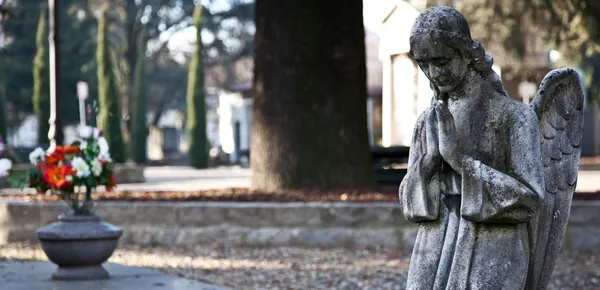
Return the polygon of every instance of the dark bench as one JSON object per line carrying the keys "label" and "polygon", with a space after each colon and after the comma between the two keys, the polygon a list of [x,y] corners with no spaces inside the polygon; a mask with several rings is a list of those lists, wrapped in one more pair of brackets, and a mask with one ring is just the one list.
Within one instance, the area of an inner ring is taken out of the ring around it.
{"label": "dark bench", "polygon": [[[408,161],[409,151],[409,147],[401,146],[395,146],[391,147],[371,147],[371,154],[378,184],[385,185],[399,185],[407,172],[406,165]],[[240,157],[244,157],[244,159],[249,160],[250,150],[240,150]],[[247,166],[249,164],[243,164]]]}
{"label": "dark bench", "polygon": [[385,185],[399,185],[407,172],[406,164],[408,161],[409,151],[409,147],[401,146],[395,146],[391,147],[371,147],[371,154],[378,184]]}

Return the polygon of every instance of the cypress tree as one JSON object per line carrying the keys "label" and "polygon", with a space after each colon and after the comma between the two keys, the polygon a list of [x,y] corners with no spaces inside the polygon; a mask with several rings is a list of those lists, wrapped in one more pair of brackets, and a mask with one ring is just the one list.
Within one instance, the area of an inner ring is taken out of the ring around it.
{"label": "cypress tree", "polygon": [[0,84],[0,138],[2,139],[3,143],[7,144],[8,143],[7,136],[7,124],[5,110],[5,90],[3,84]]}
{"label": "cypress tree", "polygon": [[140,43],[135,67],[134,82],[132,122],[132,127],[131,152],[133,160],[138,163],[146,163],[146,149],[148,133],[146,114],[145,76],[146,71],[145,66],[146,61],[145,50],[145,45]]}
{"label": "cypress tree", "polygon": [[187,111],[188,147],[188,153],[191,166],[198,168],[206,168],[208,164],[208,143],[206,133],[206,115],[204,85],[204,72],[202,52],[203,46],[201,37],[202,23],[201,15],[202,13],[202,5],[198,4],[195,8],[193,21],[196,29],[196,41],[194,54],[190,64],[189,70],[187,92]]}
{"label": "cypress tree", "polygon": [[32,100],[35,114],[38,120],[38,132],[37,130],[38,143],[43,146],[49,143],[48,134],[49,128],[50,108],[49,85],[48,45],[45,13],[45,9],[42,9],[39,18],[36,37],[36,53],[33,64],[33,79],[34,83]]}
{"label": "cypress tree", "polygon": [[121,113],[120,96],[116,84],[110,52],[108,34],[107,11],[106,7],[102,10],[98,20],[98,34],[97,57],[98,89],[98,96],[100,108],[101,124],[103,132],[103,136],[107,139],[113,161],[121,163],[126,161],[125,150],[121,125],[122,118]]}

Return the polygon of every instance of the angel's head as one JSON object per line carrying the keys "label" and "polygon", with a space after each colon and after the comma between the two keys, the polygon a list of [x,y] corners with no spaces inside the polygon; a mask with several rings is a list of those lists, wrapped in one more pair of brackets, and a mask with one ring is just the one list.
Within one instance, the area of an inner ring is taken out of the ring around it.
{"label": "angel's head", "polygon": [[498,75],[492,70],[493,58],[485,53],[483,46],[478,42],[472,40],[468,23],[462,14],[455,9],[444,6],[437,6],[426,10],[419,15],[413,25],[410,38],[410,53],[431,82],[436,94],[451,92],[465,82],[470,71],[477,72],[491,83],[493,87],[505,93]]}

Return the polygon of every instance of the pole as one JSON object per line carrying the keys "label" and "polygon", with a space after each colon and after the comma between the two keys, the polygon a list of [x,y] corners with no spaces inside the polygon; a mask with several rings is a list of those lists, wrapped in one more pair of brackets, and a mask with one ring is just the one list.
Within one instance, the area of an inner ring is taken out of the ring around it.
{"label": "pole", "polygon": [[60,68],[59,45],[59,15],[58,11],[59,0],[48,0],[49,8],[49,58],[50,78],[50,107],[49,130],[48,135],[50,142],[50,152],[58,145],[62,145],[64,137],[62,129],[62,124],[60,116],[60,103],[59,72]]}
{"label": "pole", "polygon": [[88,85],[86,82],[80,81],[77,85],[77,91],[79,103],[80,120],[80,124],[81,128],[85,127],[86,125],[86,117],[85,100],[87,99],[88,95]]}

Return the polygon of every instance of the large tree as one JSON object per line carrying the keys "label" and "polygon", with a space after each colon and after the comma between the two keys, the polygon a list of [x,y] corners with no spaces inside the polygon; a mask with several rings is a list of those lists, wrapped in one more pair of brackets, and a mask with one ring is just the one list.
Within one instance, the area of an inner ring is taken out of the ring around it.
{"label": "large tree", "polygon": [[46,22],[45,9],[42,9],[40,15],[36,38],[36,45],[37,51],[34,59],[33,74],[34,87],[33,88],[33,95],[32,99],[35,113],[38,121],[38,127],[37,136],[39,144],[49,144],[48,133],[49,129],[50,107],[49,84],[49,73],[48,58],[49,60],[47,45],[48,47],[48,32],[45,24]]}
{"label": "large tree", "polygon": [[97,68],[98,78],[98,87],[99,99],[101,122],[103,133],[107,140],[110,148],[112,157],[115,162],[124,162],[126,158],[125,148],[122,135],[120,95],[114,78],[113,63],[110,54],[110,41],[108,37],[108,28],[107,13],[108,5],[101,10],[98,22]]}
{"label": "large tree", "polygon": [[364,35],[361,0],[333,0],[327,1],[307,0],[256,0],[256,20],[253,117],[251,150],[252,184],[254,188],[271,191],[304,188],[321,188],[366,186],[374,183],[374,175],[369,150],[367,127],[367,98]]}
{"label": "large tree", "polygon": [[196,29],[196,42],[194,55],[190,64],[187,91],[187,118],[188,140],[188,152],[190,165],[199,168],[206,168],[208,164],[208,144],[206,132],[206,111],[204,87],[203,47],[201,35],[202,25],[202,6],[198,5],[195,9],[194,14],[194,25]]}

